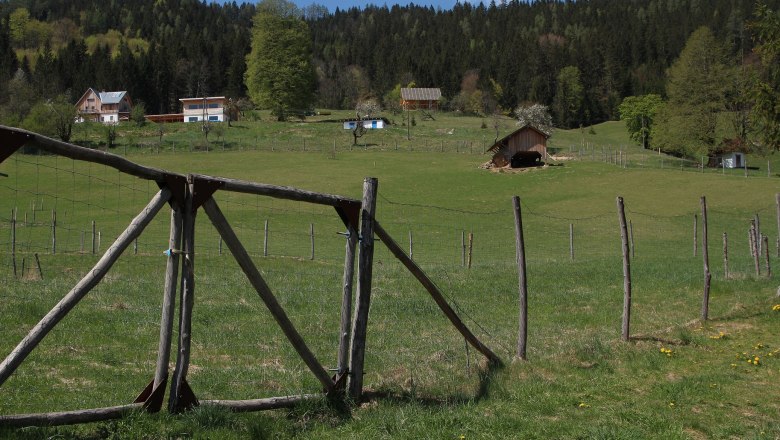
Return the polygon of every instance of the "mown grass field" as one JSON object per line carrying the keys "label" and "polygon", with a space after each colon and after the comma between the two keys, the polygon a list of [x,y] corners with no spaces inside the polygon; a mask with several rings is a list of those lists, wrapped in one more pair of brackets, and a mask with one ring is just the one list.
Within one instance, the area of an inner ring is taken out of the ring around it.
{"label": "mown grass field", "polygon": [[[550,144],[574,159],[519,173],[499,173],[477,168],[489,158],[478,145],[496,138],[493,128],[481,129],[482,119],[439,114],[436,121],[418,121],[408,142],[404,126],[366,135],[364,148],[352,147],[350,133],[327,123],[244,122],[202,148],[198,127],[171,125],[161,146],[151,127],[122,130],[117,152],[141,163],[175,171],[219,175],[360,198],[363,177],[379,178],[378,219],[405,248],[412,232],[414,259],[429,273],[476,334],[505,360],[504,368],[488,372],[474,349],[468,349],[424,291],[378,242],[364,384],[382,397],[347,410],[319,402],[292,409],[238,415],[207,407],[179,416],[138,414],[120,421],[55,428],[30,428],[0,431],[0,437],[37,438],[757,438],[778,438],[780,350],[776,291],[778,276],[755,275],[746,237],[750,220],[758,213],[775,263],[777,177],[767,177],[765,166],[749,173],[670,166],[675,159],[645,152],[630,143],[618,122],[554,135]],[[97,167],[51,157],[15,155],[0,166],[0,201],[2,270],[0,351],[3,357],[97,260],[100,254],[156,191],[156,185]],[[0,414],[56,411],[122,404],[131,401],[154,374],[168,222],[165,209],[139,240],[137,251],[128,250],[109,275],[46,339],[0,389]],[[318,392],[318,383],[299,360],[239,270],[202,213],[198,215],[193,356],[188,380],[200,399],[238,399]],[[218,192],[216,199],[317,358],[328,368],[335,368],[344,242],[336,213],[326,208]],[[511,196],[522,197],[530,294],[528,362],[513,362],[517,335],[517,288]],[[623,195],[634,232],[632,342],[620,342],[623,279],[615,197]],[[693,254],[693,221],[702,195],[707,196],[713,282],[709,322],[698,322],[703,280],[701,253]],[[25,273],[14,279],[10,255],[10,211],[17,207],[17,260],[26,259]],[[630,159],[626,169],[599,159],[599,153],[622,148]],[[463,267],[461,237],[473,232],[472,268]],[[57,211],[57,254],[51,255],[51,210]],[[729,278],[724,277],[722,233],[729,234]],[[90,254],[92,220],[102,235],[97,255]],[[269,256],[263,256],[264,220],[269,220]],[[315,224],[316,258],[310,259],[310,224]],[[98,142],[96,128],[75,137]],[[569,227],[574,228],[574,260],[569,253]],[[41,259],[43,280],[33,265],[35,252]],[[499,136],[513,130],[509,119]]]}

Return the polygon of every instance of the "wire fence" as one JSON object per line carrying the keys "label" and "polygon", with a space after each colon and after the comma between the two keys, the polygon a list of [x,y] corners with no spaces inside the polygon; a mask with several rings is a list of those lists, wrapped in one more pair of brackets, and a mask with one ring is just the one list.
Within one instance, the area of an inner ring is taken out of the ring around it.
{"label": "wire fence", "polygon": [[[156,185],[103,167],[51,156],[16,155],[2,165],[8,177],[0,181],[0,311],[4,329],[0,349],[7,354],[27,332],[91,267],[158,190]],[[46,411],[116,404],[136,395],[154,373],[170,221],[164,209],[101,282],[5,385],[0,414]],[[620,237],[614,200],[605,200],[581,215],[565,203],[522,204],[531,299],[530,358],[543,358],[551,353],[574,352],[589,338],[608,339],[618,334],[622,296]],[[514,356],[517,322],[517,271],[511,202],[486,209],[401,201],[380,192],[376,219],[441,288],[450,303],[479,338],[506,360]],[[196,304],[193,319],[193,357],[189,381],[199,398],[251,398],[308,392],[320,388],[266,310],[204,214],[197,215],[195,244]],[[221,191],[214,197],[266,281],[319,360],[330,369],[336,366],[346,229],[333,208]],[[466,344],[423,290],[384,246],[377,243],[366,364],[366,386],[379,391],[437,396],[446,399],[472,394],[478,388],[480,356]],[[702,226],[697,203],[682,213],[631,211],[631,199],[626,200],[636,290],[635,333],[655,334],[697,318],[700,299]],[[771,244],[761,255],[779,256],[774,194],[767,194],[765,204],[746,209],[711,203],[708,223],[710,258],[716,283],[766,286],[778,278],[768,274],[763,259],[756,274],[755,258],[748,236],[753,221]],[[714,314],[726,315],[751,297],[730,297],[724,293],[714,298]],[[718,263],[724,232],[728,240],[728,266]]]}

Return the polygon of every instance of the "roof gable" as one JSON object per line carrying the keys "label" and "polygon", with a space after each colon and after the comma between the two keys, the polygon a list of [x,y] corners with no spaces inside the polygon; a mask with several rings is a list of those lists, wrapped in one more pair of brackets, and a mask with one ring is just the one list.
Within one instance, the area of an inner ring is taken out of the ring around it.
{"label": "roof gable", "polygon": [[404,100],[439,100],[441,97],[441,92],[439,88],[401,88],[401,98]]}
{"label": "roof gable", "polygon": [[487,151],[491,151],[493,152],[498,151],[502,144],[506,141],[522,131],[527,130],[531,130],[536,132],[543,136],[545,139],[549,139],[550,135],[535,127],[531,125],[527,124],[520,127],[514,131],[502,138],[496,141]]}
{"label": "roof gable", "polygon": [[119,91],[115,92],[102,92],[98,95],[100,99],[103,104],[117,104],[121,102],[124,98],[127,92],[125,91]]}

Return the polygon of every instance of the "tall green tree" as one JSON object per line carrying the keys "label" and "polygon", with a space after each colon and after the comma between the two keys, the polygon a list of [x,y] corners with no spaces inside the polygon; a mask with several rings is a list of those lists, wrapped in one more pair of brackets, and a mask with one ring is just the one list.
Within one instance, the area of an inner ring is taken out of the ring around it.
{"label": "tall green tree", "polygon": [[575,66],[567,66],[560,71],[557,77],[556,91],[553,103],[553,110],[559,125],[565,128],[572,128],[578,126],[582,121],[580,112],[583,102],[583,88],[580,70]]}
{"label": "tall green tree", "polygon": [[656,94],[646,94],[648,95],[626,97],[621,103],[618,108],[620,119],[625,122],[630,136],[633,140],[640,143],[645,148],[649,148],[650,139],[650,135],[656,114],[663,103],[661,96]]}
{"label": "tall green tree", "polygon": [[700,27],[689,38],[679,57],[668,70],[666,87],[668,98],[667,104],[661,107],[652,132],[652,136],[658,146],[665,151],[689,157],[697,157],[709,154],[720,142],[716,135],[718,115],[726,109],[726,99],[734,85],[732,78],[735,69],[729,65],[726,51],[708,27]]}
{"label": "tall green tree", "polygon": [[247,58],[247,70],[245,76],[245,81],[250,98],[261,107],[271,109],[273,114],[280,120],[286,120],[291,111],[305,109],[311,106],[315,99],[316,77],[312,62],[310,33],[307,24],[299,18],[293,5],[283,0],[271,2],[267,0],[258,5],[259,12],[254,16],[251,50]]}
{"label": "tall green tree", "polygon": [[752,87],[752,97],[754,101],[751,117],[757,137],[764,149],[775,150],[780,150],[780,11],[774,10],[759,2],[755,12],[756,20],[752,26],[756,33],[757,44],[754,50],[760,57],[761,63],[758,76]]}

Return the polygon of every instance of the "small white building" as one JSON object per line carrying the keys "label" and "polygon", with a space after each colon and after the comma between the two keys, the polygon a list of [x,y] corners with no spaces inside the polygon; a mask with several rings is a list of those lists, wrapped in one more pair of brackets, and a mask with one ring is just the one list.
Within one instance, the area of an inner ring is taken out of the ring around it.
{"label": "small white building", "polygon": [[343,124],[343,128],[353,130],[357,127],[359,123],[362,123],[363,127],[367,129],[383,129],[388,122],[388,120],[384,118],[370,118],[368,119],[351,119],[345,120]]}
{"label": "small white building", "polygon": [[183,110],[183,122],[200,122],[204,121],[217,122],[225,122],[225,107],[228,101],[226,97],[221,96],[218,97],[184,98],[178,99],[182,102]]}
{"label": "small white building", "polygon": [[719,156],[719,159],[723,168],[731,168],[729,169],[738,168],[743,168],[745,165],[745,160],[744,153],[738,152],[732,152],[730,153],[726,153]]}

